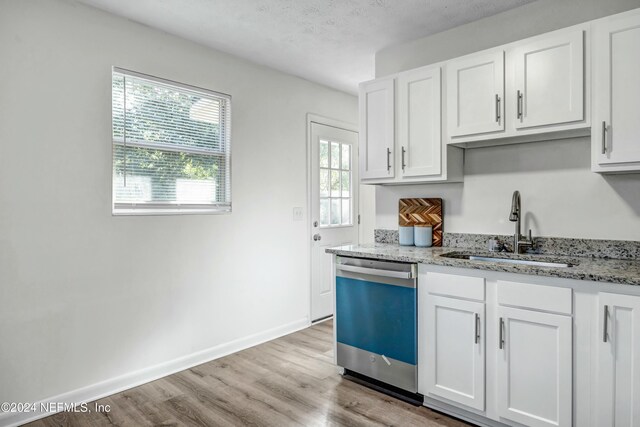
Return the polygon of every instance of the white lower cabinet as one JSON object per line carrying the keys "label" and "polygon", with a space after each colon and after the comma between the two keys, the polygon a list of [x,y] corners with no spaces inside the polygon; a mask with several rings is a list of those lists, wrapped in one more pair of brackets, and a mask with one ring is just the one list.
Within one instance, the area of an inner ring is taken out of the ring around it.
{"label": "white lower cabinet", "polygon": [[640,426],[640,296],[633,296],[608,293],[600,293],[598,299],[599,313],[599,321],[597,345],[598,349],[597,392],[597,425],[601,427],[635,427]]}
{"label": "white lower cabinet", "polygon": [[420,325],[425,330],[426,345],[422,346],[426,352],[427,366],[423,393],[441,397],[483,412],[485,404],[485,337],[482,331],[485,321],[484,302],[469,301],[439,296],[426,295],[425,320]]}
{"label": "white lower cabinet", "polygon": [[535,276],[516,276],[503,273],[419,264],[418,289],[418,389],[425,397],[425,405],[481,425],[493,426],[570,427],[640,427],[640,289],[636,286],[609,284]]}
{"label": "white lower cabinet", "polygon": [[540,427],[553,426],[571,426],[572,421],[572,320],[570,316],[499,306],[498,311],[499,350],[497,360],[497,393],[498,413],[500,417],[530,426]]}
{"label": "white lower cabinet", "polygon": [[427,405],[485,425],[501,425],[544,427],[569,427],[573,425],[573,330],[574,326],[573,290],[567,287],[542,285],[538,279],[531,279],[537,284],[501,280],[495,274],[482,277],[485,272],[470,272],[476,276],[453,273],[464,270],[453,268],[451,274],[443,273],[441,268],[431,272],[427,267],[419,267],[418,330],[418,389],[425,397]]}

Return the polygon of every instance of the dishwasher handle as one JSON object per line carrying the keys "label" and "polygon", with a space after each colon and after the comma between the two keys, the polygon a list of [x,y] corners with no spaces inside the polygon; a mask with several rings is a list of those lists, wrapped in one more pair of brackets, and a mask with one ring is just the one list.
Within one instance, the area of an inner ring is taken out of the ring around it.
{"label": "dishwasher handle", "polygon": [[363,267],[340,264],[337,268],[338,271],[344,271],[372,275],[384,277],[388,277],[402,279],[411,279],[415,278],[413,271],[396,271]]}

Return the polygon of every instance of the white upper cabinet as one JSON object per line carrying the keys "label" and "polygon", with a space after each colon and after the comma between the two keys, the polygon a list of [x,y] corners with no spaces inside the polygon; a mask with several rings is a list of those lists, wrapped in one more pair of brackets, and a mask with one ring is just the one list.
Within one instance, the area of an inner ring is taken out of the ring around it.
{"label": "white upper cabinet", "polygon": [[442,79],[441,64],[437,64],[360,84],[359,102],[360,116],[360,178],[362,184],[388,184],[442,182],[462,182],[463,160],[463,152],[460,148],[446,145],[443,138],[442,113]]}
{"label": "white upper cabinet", "polygon": [[502,418],[533,427],[564,426],[568,427],[572,425],[572,317],[510,307],[498,306],[499,321],[497,371],[498,382],[497,387],[498,414]]}
{"label": "white upper cabinet", "polygon": [[513,119],[516,129],[528,128],[579,121],[584,119],[584,32],[580,30],[538,38],[534,41],[516,46],[512,52],[515,69],[515,91],[516,109]]}
{"label": "white upper cabinet", "polygon": [[458,147],[467,148],[523,142],[543,141],[592,135],[592,170],[596,172],[640,172],[640,119],[640,8],[631,11],[548,33],[444,62],[364,83],[360,87],[360,154],[362,183],[388,184],[462,181],[463,156]]}
{"label": "white upper cabinet", "polygon": [[640,171],[640,122],[639,118],[640,104],[640,12],[636,10],[597,21],[593,24],[594,57],[594,115],[592,135],[592,170],[600,172],[613,172]]}
{"label": "white upper cabinet", "polygon": [[361,84],[359,93],[360,125],[360,146],[359,153],[361,178],[365,179],[378,178],[394,178],[394,161],[395,119],[394,115],[395,91],[395,78],[385,78]]}
{"label": "white upper cabinet", "polygon": [[602,427],[637,427],[640,423],[640,297],[607,293],[600,293],[599,298],[599,307],[600,319],[597,338],[598,352],[598,381],[596,389],[598,395],[596,400],[598,412],[596,425]]}
{"label": "white upper cabinet", "polygon": [[446,65],[447,82],[446,86],[448,143],[465,147],[475,147],[508,143],[536,141],[588,135],[590,126],[589,73],[585,46],[589,46],[587,33],[588,25],[579,25],[449,61]]}
{"label": "white upper cabinet", "polygon": [[485,133],[504,131],[504,101],[504,54],[503,49],[491,52],[471,55],[448,62],[446,66],[447,70],[447,112],[449,136],[466,136]]}
{"label": "white upper cabinet", "polygon": [[441,154],[442,146],[441,123],[441,68],[437,67],[426,67],[400,73],[398,77],[398,137],[400,156],[401,177],[407,177],[437,175],[441,174]]}

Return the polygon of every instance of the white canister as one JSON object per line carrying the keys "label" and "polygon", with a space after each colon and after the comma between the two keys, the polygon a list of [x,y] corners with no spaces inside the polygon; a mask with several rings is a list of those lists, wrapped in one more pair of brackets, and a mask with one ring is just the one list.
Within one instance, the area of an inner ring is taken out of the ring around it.
{"label": "white canister", "polygon": [[399,244],[403,246],[410,246],[414,245],[414,226],[399,226]]}
{"label": "white canister", "polygon": [[419,225],[415,225],[414,230],[414,242],[415,246],[420,247],[432,247],[432,225],[420,224]]}

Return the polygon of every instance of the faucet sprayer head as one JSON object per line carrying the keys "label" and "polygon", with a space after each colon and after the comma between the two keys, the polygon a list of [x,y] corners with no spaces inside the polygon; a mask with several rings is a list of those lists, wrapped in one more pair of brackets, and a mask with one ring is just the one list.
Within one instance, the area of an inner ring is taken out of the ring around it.
{"label": "faucet sprayer head", "polygon": [[509,217],[509,221],[513,222],[517,221],[520,215],[520,194],[518,190],[517,190],[513,192],[511,210]]}

